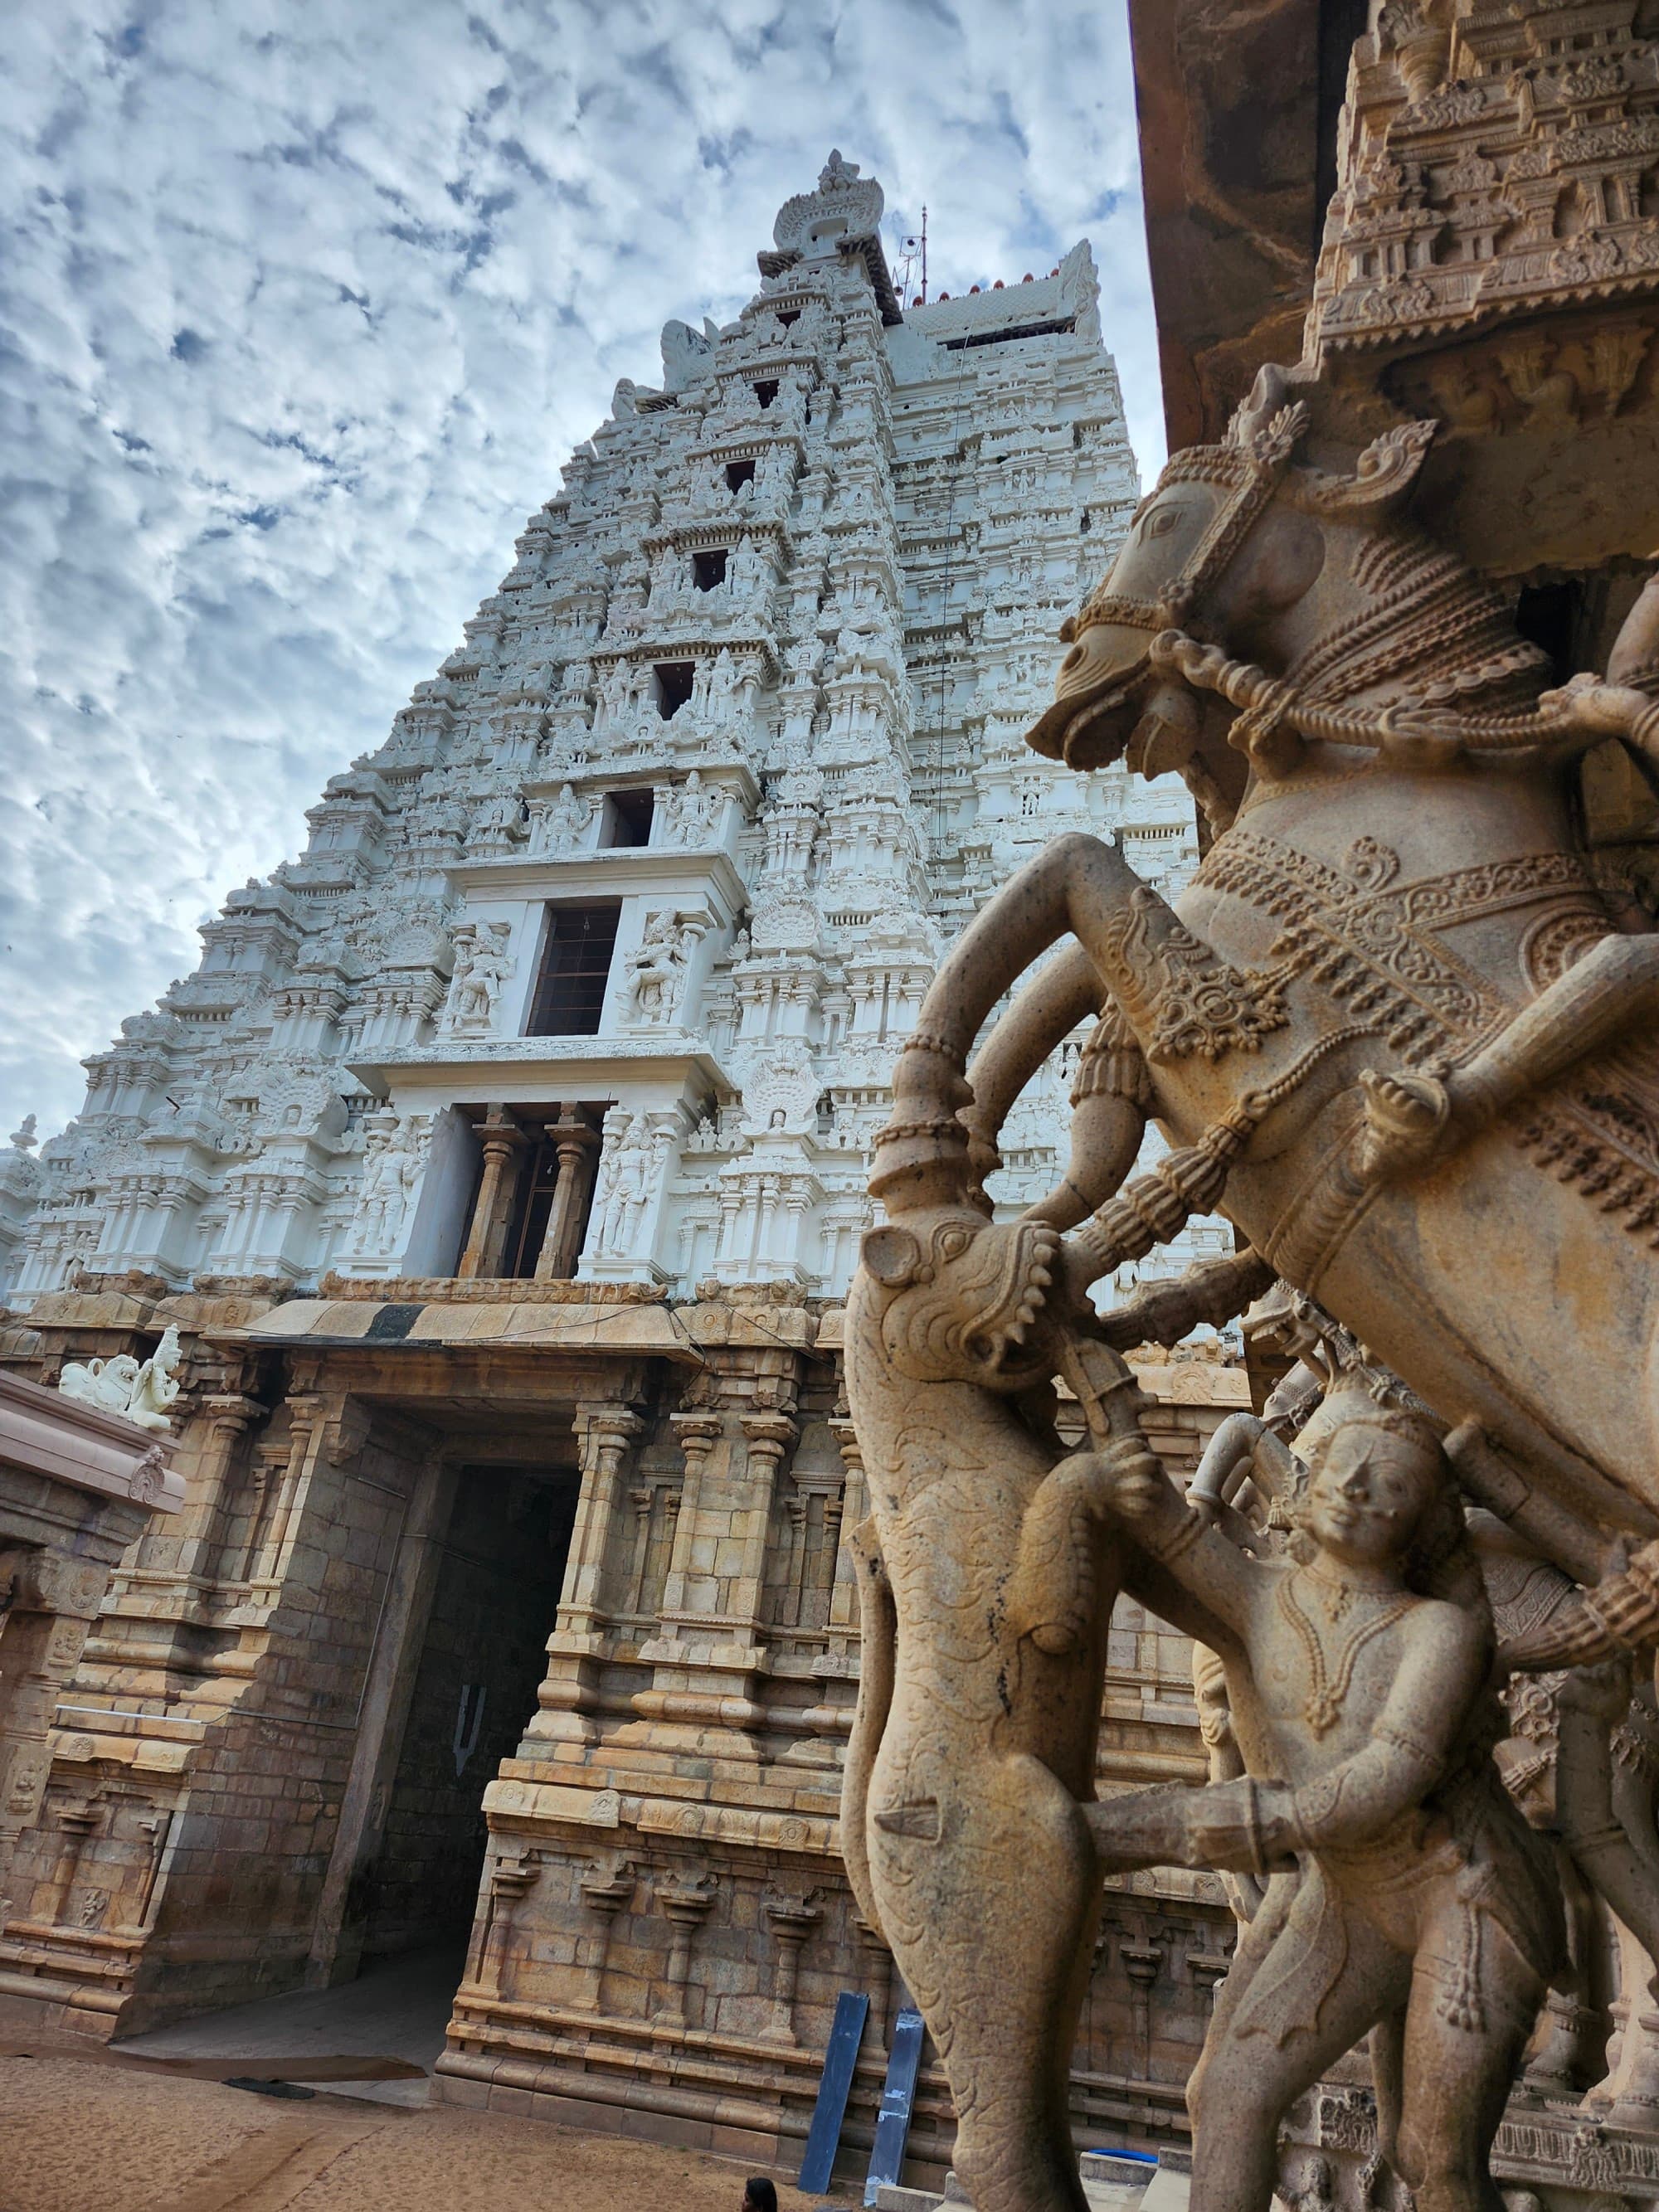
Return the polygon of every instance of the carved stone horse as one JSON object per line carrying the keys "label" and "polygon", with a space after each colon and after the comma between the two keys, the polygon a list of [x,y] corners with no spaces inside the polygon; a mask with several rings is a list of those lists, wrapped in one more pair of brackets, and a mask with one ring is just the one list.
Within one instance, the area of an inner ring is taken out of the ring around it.
{"label": "carved stone horse", "polygon": [[[1659,731],[1645,645],[1659,614],[1644,601],[1620,642],[1611,684],[1547,694],[1545,657],[1519,638],[1499,598],[1399,516],[1433,426],[1390,432],[1343,474],[1295,460],[1308,412],[1267,372],[1221,446],[1178,454],[1139,513],[1112,572],[1073,624],[1056,702],[1030,741],[1081,769],[1123,757],[1147,775],[1180,769],[1209,817],[1212,846],[1177,914],[1099,840],[1063,837],[1003,890],[952,949],[902,1058],[870,1184],[890,1218],[867,1237],[848,1316],[848,1387],[873,1500],[863,1553],[867,1674],[843,1796],[842,1847],[864,1911],[884,1929],[939,2044],[959,2112],[957,2165],[980,2212],[1056,2212],[1081,2204],[1065,2120],[1065,2075],[1099,1883],[1087,1832],[1104,1624],[1121,1576],[1179,1620],[1091,1499],[1040,1401],[1056,1373],[1071,1383],[1104,1451],[1142,1450],[1131,1392],[1102,1340],[1138,1340],[1087,1307],[1088,1284],[1218,1203],[1255,1249],[1175,1322],[1226,1318],[1276,1274],[1311,1294],[1464,1434],[1541,1531],[1567,1530],[1565,1567],[1592,1580],[1616,1533],[1659,1532],[1653,1376],[1659,1304],[1659,1089],[1642,1045],[1659,1003],[1659,938],[1621,936],[1592,876],[1574,813],[1576,763],[1609,732],[1646,758]],[[1103,1015],[1079,1075],[1067,1179],[1020,1223],[992,1228],[984,1188],[1002,1118],[1036,1066],[1091,1010]],[[1012,1004],[963,1080],[973,1041],[1001,996],[1064,937],[1074,939]],[[1123,1187],[1150,1116],[1176,1148],[1153,1175]],[[1654,1592],[1646,1581],[1620,1601],[1650,1641]]]}

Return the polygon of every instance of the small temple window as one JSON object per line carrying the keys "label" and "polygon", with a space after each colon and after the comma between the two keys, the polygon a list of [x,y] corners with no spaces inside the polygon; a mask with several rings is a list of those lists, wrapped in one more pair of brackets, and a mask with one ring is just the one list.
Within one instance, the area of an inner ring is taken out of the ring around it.
{"label": "small temple window", "polygon": [[767,379],[757,381],[752,387],[758,407],[763,410],[769,409],[776,399],[779,389],[779,380],[775,379]]}
{"label": "small temple window", "polygon": [[599,1033],[620,913],[619,901],[586,905],[553,905],[548,908],[548,927],[526,1034],[539,1036],[590,1036]]}
{"label": "small temple window", "polygon": [[655,799],[651,787],[625,789],[611,793],[605,797],[600,842],[602,848],[645,848],[649,842]]}
{"label": "small temple window", "polygon": [[691,700],[695,664],[688,660],[656,664],[653,670],[659,713],[662,719],[669,720]]}
{"label": "small temple window", "polygon": [[776,320],[781,328],[787,329],[793,326],[799,318],[800,311],[798,307],[776,312]]}
{"label": "small temple window", "polygon": [[726,581],[728,557],[728,549],[721,548],[695,552],[693,556],[693,577],[696,588],[702,592],[709,592],[721,586]]}
{"label": "small temple window", "polygon": [[753,482],[757,470],[756,462],[752,459],[731,462],[726,465],[725,476],[727,489],[734,495],[745,484]]}

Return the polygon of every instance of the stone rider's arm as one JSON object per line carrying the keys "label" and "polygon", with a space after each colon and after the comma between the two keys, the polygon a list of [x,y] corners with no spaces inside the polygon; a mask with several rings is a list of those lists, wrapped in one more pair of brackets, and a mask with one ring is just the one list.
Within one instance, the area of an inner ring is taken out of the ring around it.
{"label": "stone rider's arm", "polygon": [[1253,1594],[1267,1570],[1212,1528],[1206,1517],[1190,1505],[1149,1454],[1142,1468],[1116,1475],[1110,1501],[1135,1542],[1200,1603],[1242,1638],[1248,1627]]}

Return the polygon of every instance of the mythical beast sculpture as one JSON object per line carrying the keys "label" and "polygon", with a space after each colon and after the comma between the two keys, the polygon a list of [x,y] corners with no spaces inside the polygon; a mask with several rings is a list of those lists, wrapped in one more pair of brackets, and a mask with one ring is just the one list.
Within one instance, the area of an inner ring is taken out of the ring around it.
{"label": "mythical beast sculpture", "polygon": [[[1207,815],[1212,846],[1177,913],[1097,839],[1063,837],[1000,892],[948,956],[901,1060],[870,1183],[889,1218],[868,1237],[848,1313],[848,1385],[873,1500],[862,1545],[867,1672],[844,1791],[843,1845],[861,1906],[884,1929],[937,2038],[959,2112],[957,2166],[980,2212],[1054,2212],[1082,2206],[1065,2118],[1065,2075],[1101,1868],[1088,1815],[1104,1626],[1121,1578],[1172,1620],[1183,1612],[1118,1510],[1146,1457],[1121,1350],[1235,1314],[1276,1276],[1318,1300],[1443,1418],[1460,1482],[1507,1516],[1588,1590],[1553,1664],[1659,1639],[1654,1365],[1659,1358],[1659,1079],[1644,1054],[1659,999],[1659,937],[1623,933],[1597,886],[1574,811],[1577,760],[1612,733],[1649,769],[1659,750],[1659,598],[1644,595],[1601,682],[1549,691],[1546,657],[1518,635],[1500,597],[1401,516],[1434,426],[1397,428],[1340,473],[1299,456],[1316,393],[1268,370],[1220,445],[1177,454],[1138,514],[1112,571],[1070,628],[1057,700],[1030,742],[1081,770],[1123,757],[1147,775],[1180,769]],[[1073,1160],[1064,1184],[1020,1222],[994,1226],[983,1188],[1003,1117],[1040,1060],[1090,1012],[1101,1017],[1074,1090]],[[1249,1243],[1246,1252],[1103,1322],[1087,1304],[1089,1282],[1218,1203]],[[1094,1450],[1066,1457],[1053,1427],[1054,1376],[1082,1401]],[[1150,1117],[1176,1148],[1154,1175],[1124,1185]],[[969,1071],[969,1048],[1002,994],[1068,937],[994,1029]],[[1208,1635],[1234,1664],[1251,1659],[1223,1620]]]}

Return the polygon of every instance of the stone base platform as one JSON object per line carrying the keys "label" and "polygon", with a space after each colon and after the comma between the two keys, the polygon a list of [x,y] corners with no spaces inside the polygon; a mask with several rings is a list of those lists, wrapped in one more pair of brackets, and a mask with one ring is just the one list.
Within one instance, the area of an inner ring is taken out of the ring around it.
{"label": "stone base platform", "polygon": [[[1659,2112],[1651,2128],[1619,2126],[1580,2101],[1530,2096],[1523,2091],[1512,2098],[1493,2146],[1491,2168],[1511,2212],[1603,2212],[1653,2204],[1659,2197]],[[1293,2109],[1281,2139],[1279,2202],[1294,2212],[1405,2212],[1412,2200],[1396,2179],[1376,2166],[1376,2101],[1369,2087],[1324,2083]]]}
{"label": "stone base platform", "polygon": [[[1164,2152],[1155,2160],[1104,2152],[1084,2152],[1079,2160],[1080,2178],[1091,2212],[1187,2212],[1189,2185],[1189,2160],[1184,2153]],[[877,2212],[941,2212],[941,2208],[957,2208],[957,2212],[972,2212],[972,2208],[954,2173],[950,2174],[943,2197],[927,2191],[896,2185],[884,2185],[875,2198]]]}

